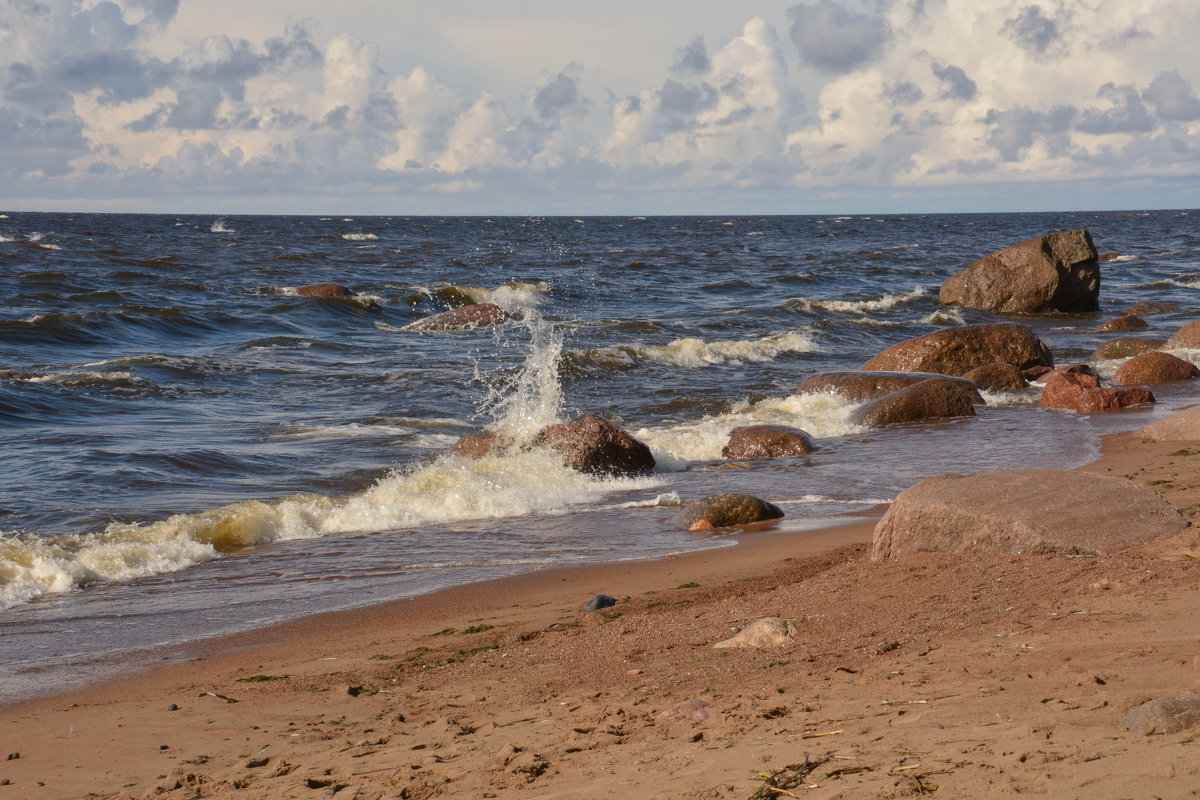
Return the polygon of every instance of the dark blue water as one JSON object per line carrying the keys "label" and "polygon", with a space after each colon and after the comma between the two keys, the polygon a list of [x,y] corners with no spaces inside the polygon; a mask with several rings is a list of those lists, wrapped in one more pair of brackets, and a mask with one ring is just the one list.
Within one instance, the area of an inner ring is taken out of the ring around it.
{"label": "dark blue water", "polygon": [[[714,491],[746,491],[781,503],[789,526],[885,500],[924,475],[1032,464],[1066,467],[1093,458],[1098,432],[1140,424],[1150,412],[1088,418],[1035,409],[1036,391],[996,398],[978,418],[869,433],[846,422],[851,407],[827,397],[793,396],[794,386],[813,371],[854,367],[892,343],[950,325],[998,320],[988,313],[937,307],[937,288],[948,275],[991,250],[1056,230],[1088,228],[1101,251],[1119,251],[1124,259],[1104,263],[1101,313],[1025,319],[1065,362],[1082,361],[1106,338],[1095,326],[1140,300],[1174,301],[1180,310],[1151,317],[1153,335],[1166,336],[1200,309],[1200,233],[1187,211],[856,217],[466,218],[339,218],[7,213],[0,224],[0,369],[35,374],[29,379],[0,378],[0,423],[5,435],[0,483],[0,623],[0,662],[17,667],[0,692],[12,697],[87,673],[85,662],[124,657],[132,650],[229,632],[315,611],[351,607],[548,564],[646,557],[731,543],[730,536],[698,538],[668,524],[678,504]],[[468,463],[444,455],[458,436],[496,420],[525,431],[581,411],[602,411],[651,444],[661,469],[648,479],[604,482],[579,476],[536,453]],[[817,436],[822,449],[807,459],[720,470],[720,450],[731,427],[752,422],[796,424]],[[496,330],[420,334],[404,326],[464,302],[495,302],[515,317]],[[351,298],[301,297],[294,287],[330,280],[350,287]],[[1167,390],[1165,407],[1188,401],[1189,388]]]}

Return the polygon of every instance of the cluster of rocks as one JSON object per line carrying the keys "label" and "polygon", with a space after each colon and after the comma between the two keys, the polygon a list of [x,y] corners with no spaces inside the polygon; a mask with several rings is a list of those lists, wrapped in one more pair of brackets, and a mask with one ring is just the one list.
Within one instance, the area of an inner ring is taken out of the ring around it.
{"label": "cluster of rocks", "polygon": [[[469,331],[502,323],[510,319],[510,315],[499,306],[491,303],[475,303],[464,305],[423,318],[408,325],[405,329],[417,332],[438,332]],[[297,287],[295,291],[301,297],[347,298],[352,296],[351,290],[346,286],[335,283],[320,283]]]}

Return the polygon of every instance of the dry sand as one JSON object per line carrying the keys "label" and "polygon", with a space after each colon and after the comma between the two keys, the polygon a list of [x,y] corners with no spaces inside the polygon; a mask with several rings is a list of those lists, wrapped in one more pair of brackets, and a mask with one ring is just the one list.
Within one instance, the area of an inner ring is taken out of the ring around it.
{"label": "dry sand", "polygon": [[[1059,798],[1200,797],[1200,731],[1150,736],[1125,731],[1119,723],[1126,710],[1153,696],[1200,694],[1200,561],[1195,532],[1145,550],[1105,558],[927,555],[874,564],[864,556],[875,518],[817,533],[747,535],[740,546],[653,562],[545,572],[440,593],[357,612],[322,616],[212,644],[199,659],[63,696],[6,707],[0,721],[0,755],[20,753],[0,766],[0,800],[7,798],[476,798],[881,798],[919,796],[970,798],[1030,794]],[[1124,434],[1107,438],[1102,460],[1086,468],[1150,484],[1193,520],[1200,511],[1200,447],[1146,443]],[[795,619],[800,632],[792,646],[769,650],[713,649],[713,644],[765,615]],[[599,591],[621,598],[613,609],[585,614],[580,606]],[[783,791],[764,789],[764,778],[778,772]]]}

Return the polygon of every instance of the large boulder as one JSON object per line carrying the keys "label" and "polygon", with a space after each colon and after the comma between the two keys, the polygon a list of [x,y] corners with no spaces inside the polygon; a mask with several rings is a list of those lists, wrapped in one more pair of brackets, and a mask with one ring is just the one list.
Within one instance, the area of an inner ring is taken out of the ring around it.
{"label": "large boulder", "polygon": [[342,285],[334,283],[321,283],[297,287],[296,290],[297,294],[301,296],[311,296],[341,298],[348,297],[352,294],[349,289]]}
{"label": "large boulder", "polygon": [[1015,323],[995,323],[958,326],[944,329],[896,344],[872,358],[863,365],[863,370],[921,371],[952,375],[960,375],[974,368],[997,362],[1009,363],[1023,370],[1037,365],[1054,366],[1053,357],[1044,343],[1026,326]]}
{"label": "large boulder", "polygon": [[485,303],[463,306],[424,318],[405,326],[406,330],[422,332],[467,331],[504,322],[510,318],[509,314],[497,305]]}
{"label": "large boulder", "polygon": [[1107,555],[1139,544],[1176,535],[1188,527],[1188,521],[1153,490],[1122,478],[1068,470],[1018,470],[966,475],[943,475],[921,481],[899,495],[874,530],[872,558],[880,559],[930,551]]}
{"label": "large boulder", "polygon": [[1109,341],[1097,348],[1091,356],[1091,360],[1096,361],[1124,358],[1128,358],[1159,349],[1164,346],[1164,340],[1138,337],[1120,337]]}
{"label": "large boulder", "polygon": [[1200,321],[1186,323],[1170,337],[1165,345],[1166,349],[1200,349]]}
{"label": "large boulder", "polygon": [[1143,330],[1148,328],[1149,324],[1145,320],[1138,316],[1133,314],[1128,314],[1107,321],[1099,326],[1099,330],[1108,332],[1115,331]]}
{"label": "large boulder", "polygon": [[975,384],[979,389],[989,391],[1017,391],[1027,387],[1027,383],[1021,371],[1014,365],[1002,362],[998,362],[975,368],[964,374],[962,378]]}
{"label": "large boulder", "polygon": [[550,448],[558,453],[566,466],[584,473],[606,476],[631,476],[647,474],[654,469],[655,461],[648,447],[619,427],[595,414],[587,413],[567,422],[548,426],[539,431],[533,439],[533,444]]}
{"label": "large boulder", "polygon": [[1145,735],[1177,733],[1200,726],[1200,697],[1175,696],[1177,697],[1163,697],[1150,700],[1131,710],[1121,721],[1121,726],[1131,731]]}
{"label": "large boulder", "polygon": [[1095,248],[1087,230],[1074,230],[1033,239],[993,253],[971,264],[945,281],[939,293],[939,303],[1002,313],[1089,312],[1099,310],[1100,269]]}
{"label": "large boulder", "polygon": [[860,402],[880,398],[897,390],[931,378],[945,378],[949,380],[960,380],[964,388],[975,393],[972,400],[983,405],[983,398],[979,395],[976,387],[966,380],[952,378],[934,372],[890,371],[830,371],[817,373],[805,379],[796,389],[796,393],[828,393],[835,394],[850,402]]}
{"label": "large boulder", "polygon": [[690,504],[674,516],[673,523],[676,527],[690,531],[706,530],[744,525],[784,517],[784,512],[773,504],[751,495],[723,493],[711,495]]}
{"label": "large boulder", "polygon": [[1072,373],[1056,372],[1046,380],[1039,403],[1039,407],[1069,410],[1079,413],[1092,413],[1117,410],[1126,407],[1156,402],[1154,396],[1149,390],[1141,388],[1126,388],[1114,389],[1101,387],[1098,377],[1084,373]]}
{"label": "large boulder", "polygon": [[729,440],[722,452],[722,457],[728,459],[779,458],[794,457],[809,454],[814,449],[812,440],[808,433],[798,428],[780,425],[754,425],[735,428],[730,434]]}
{"label": "large boulder", "polygon": [[1148,352],[1130,359],[1119,368],[1113,378],[1113,383],[1123,385],[1175,382],[1200,377],[1200,370],[1192,363],[1165,352]]}
{"label": "large boulder", "polygon": [[1175,441],[1200,442],[1200,405],[1191,407],[1154,421],[1137,430],[1133,435],[1154,441]]}
{"label": "large boulder", "polygon": [[898,390],[890,394],[862,405],[851,413],[850,421],[855,424],[873,427],[939,418],[971,416],[975,414],[972,392],[964,388],[960,383],[939,377],[935,377]]}

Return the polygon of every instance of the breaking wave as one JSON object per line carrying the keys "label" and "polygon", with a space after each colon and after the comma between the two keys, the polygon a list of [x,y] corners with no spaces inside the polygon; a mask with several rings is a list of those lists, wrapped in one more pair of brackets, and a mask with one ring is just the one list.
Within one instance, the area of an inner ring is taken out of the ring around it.
{"label": "breaking wave", "polygon": [[701,339],[692,337],[677,339],[666,345],[636,346],[627,345],[584,351],[580,356],[598,365],[621,368],[634,366],[637,362],[648,362],[664,366],[691,368],[699,368],[717,365],[770,361],[785,353],[804,353],[817,352],[821,349],[808,333],[797,329],[769,335],[758,339],[705,342]]}
{"label": "breaking wave", "polygon": [[914,301],[926,295],[926,288],[918,287],[907,293],[899,294],[885,294],[878,297],[859,300],[824,300],[805,298],[792,298],[785,302],[786,307],[806,312],[817,310],[845,313],[885,310]]}

